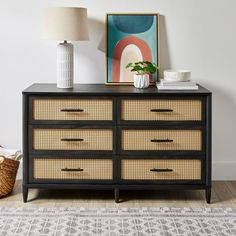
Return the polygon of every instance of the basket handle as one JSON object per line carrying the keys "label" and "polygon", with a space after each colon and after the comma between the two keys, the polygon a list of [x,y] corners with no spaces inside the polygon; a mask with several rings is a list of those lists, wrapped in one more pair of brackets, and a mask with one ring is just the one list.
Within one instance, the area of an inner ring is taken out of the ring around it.
{"label": "basket handle", "polygon": [[1,155],[0,156],[0,166],[4,163],[5,159],[5,157]]}

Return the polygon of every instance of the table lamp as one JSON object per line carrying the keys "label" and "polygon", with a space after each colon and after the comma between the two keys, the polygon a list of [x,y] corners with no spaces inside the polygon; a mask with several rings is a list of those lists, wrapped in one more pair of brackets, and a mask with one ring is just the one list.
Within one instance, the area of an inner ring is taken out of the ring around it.
{"label": "table lamp", "polygon": [[44,38],[49,39],[60,41],[64,42],[59,43],[57,47],[57,88],[73,88],[74,60],[73,51],[74,51],[72,42],[71,44],[66,41],[85,41],[89,39],[88,29],[87,10],[86,8],[64,7],[51,7],[46,10],[44,32]]}

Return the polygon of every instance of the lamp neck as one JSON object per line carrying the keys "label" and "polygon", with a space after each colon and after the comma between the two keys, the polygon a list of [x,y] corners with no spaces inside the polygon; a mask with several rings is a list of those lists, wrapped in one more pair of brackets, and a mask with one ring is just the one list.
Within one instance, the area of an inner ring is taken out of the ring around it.
{"label": "lamp neck", "polygon": [[63,44],[64,42],[65,44],[68,43],[67,40],[64,40]]}

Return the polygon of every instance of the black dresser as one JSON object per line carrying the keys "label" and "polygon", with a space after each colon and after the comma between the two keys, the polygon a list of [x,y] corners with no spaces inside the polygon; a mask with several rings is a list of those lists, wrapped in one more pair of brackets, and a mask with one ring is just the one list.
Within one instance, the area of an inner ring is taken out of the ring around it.
{"label": "black dresser", "polygon": [[119,191],[127,189],[202,189],[206,191],[206,200],[210,204],[211,188],[211,92],[200,86],[198,91],[158,91],[155,86],[147,89],[137,89],[132,86],[110,86],[95,84],[85,84],[75,85],[73,89],[57,89],[55,84],[34,84],[23,91],[23,198],[26,203],[29,188],[66,189],[114,189],[115,201],[119,203]]}

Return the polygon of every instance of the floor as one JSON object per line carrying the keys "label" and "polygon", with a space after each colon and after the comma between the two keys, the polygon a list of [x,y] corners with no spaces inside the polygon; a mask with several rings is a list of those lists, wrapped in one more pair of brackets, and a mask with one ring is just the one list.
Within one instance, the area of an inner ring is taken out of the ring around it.
{"label": "floor", "polygon": [[22,199],[21,180],[17,180],[14,190],[11,195],[0,200],[0,207],[152,207],[194,207],[232,207],[236,208],[236,181],[217,181],[213,182],[212,197],[212,204],[207,204],[205,200],[205,191],[198,190],[178,191],[169,191],[165,190],[161,191],[121,191],[120,196],[122,202],[117,205],[114,201],[113,191],[75,190],[42,190],[30,189],[27,203],[23,203]]}

